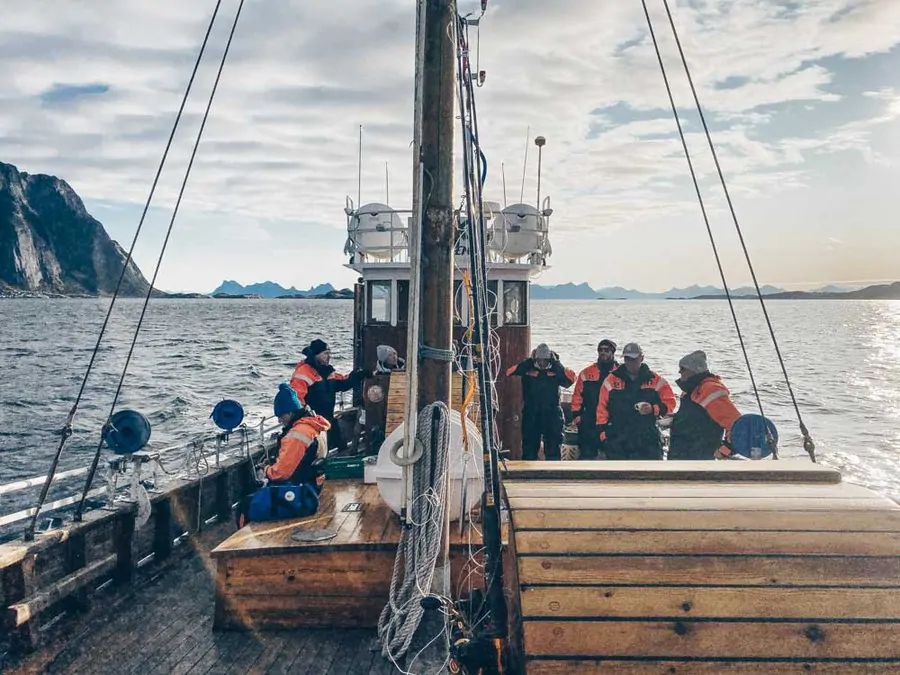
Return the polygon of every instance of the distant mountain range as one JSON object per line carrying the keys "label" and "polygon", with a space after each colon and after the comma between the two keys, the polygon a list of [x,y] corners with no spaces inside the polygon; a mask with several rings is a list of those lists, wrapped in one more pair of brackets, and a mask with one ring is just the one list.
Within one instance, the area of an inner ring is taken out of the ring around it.
{"label": "distant mountain range", "polygon": [[[537,300],[558,299],[562,300],[581,299],[691,299],[703,296],[723,294],[723,289],[713,286],[705,286],[693,285],[686,288],[673,288],[663,293],[653,293],[640,291],[617,286],[594,289],[587,283],[569,283],[560,285],[548,286],[533,284],[531,288],[531,298]],[[755,288],[744,287],[730,290],[733,295],[755,295]],[[786,292],[781,288],[767,285],[760,288],[764,295]]]}
{"label": "distant mountain range", "polygon": [[[856,290],[839,292],[829,291],[786,291],[767,295],[767,299],[800,299],[823,300],[837,299],[852,300],[900,300],[900,281],[895,283],[869,286]],[[725,299],[724,295],[720,293],[700,296],[695,299]],[[737,296],[743,298],[756,297],[751,295]]]}
{"label": "distant mountain range", "polygon": [[284,296],[302,297],[313,296],[322,296],[337,290],[329,283],[321,284],[306,290],[301,290],[294,287],[286,288],[277,283],[270,281],[256,283],[245,286],[233,280],[224,280],[222,284],[210,293],[210,295],[228,295],[232,296],[241,295],[259,296],[263,298],[276,298]]}

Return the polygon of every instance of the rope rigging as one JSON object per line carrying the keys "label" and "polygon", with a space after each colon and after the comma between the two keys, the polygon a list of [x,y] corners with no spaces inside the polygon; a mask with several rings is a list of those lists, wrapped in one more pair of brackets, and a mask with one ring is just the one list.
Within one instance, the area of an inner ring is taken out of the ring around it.
{"label": "rope rigging", "polygon": [[185,90],[161,159],[140,217],[139,222],[124,262],[123,266],[84,375],[75,401],[60,432],[61,438],[42,489],[33,515],[24,534],[25,541],[33,540],[37,519],[46,499],[58,467],[64,446],[73,433],[73,423],[91,373],[126,274],[132,259],[134,250],[142,229],[181,119],[220,8],[222,0],[217,0]]}
{"label": "rope rigging", "polygon": [[[752,280],[792,403],[803,439],[803,446],[812,462],[816,463],[815,444],[803,420],[790,380],[786,367],[743,235],[711,135],[669,5],[668,0],[662,0],[692,95],[717,172],[718,178],[724,194],[732,221],[735,227]],[[676,107],[652,23],[646,0],[641,0],[644,12],[678,130],[714,253],[747,366],[761,415],[763,415],[761,402],[728,287],[704,205],[683,129],[678,116]],[[768,427],[766,433],[769,445],[773,450],[773,457],[777,459],[777,448]]]}
{"label": "rope rigging", "polygon": [[[503,591],[500,533],[500,476],[499,469],[500,447],[495,421],[496,394],[492,369],[491,329],[487,282],[486,226],[483,208],[482,193],[487,174],[486,158],[478,143],[478,129],[474,90],[481,78],[474,76],[471,67],[468,32],[470,24],[479,26],[485,8],[483,4],[481,16],[472,19],[467,16],[458,16],[457,35],[457,79],[462,131],[464,183],[465,187],[469,266],[466,282],[471,281],[470,301],[474,320],[472,326],[472,357],[477,375],[484,453],[484,490],[482,502],[486,593],[480,607],[471,618],[477,623],[487,621],[486,632],[492,637],[494,646],[499,650],[506,635],[506,606]],[[485,604],[490,614],[482,615]]]}
{"label": "rope rigging", "polygon": [[85,501],[95,475],[106,434],[109,429],[109,421],[114,413],[137,342],[149,303],[177,216],[209,115],[240,17],[244,2],[241,0],[236,11],[227,42],[221,58],[217,72],[197,134],[166,233],[148,290],[145,296],[139,318],[113,400],[107,421],[103,428],[83,490],[81,499],[73,517],[76,522],[80,521],[83,513]]}

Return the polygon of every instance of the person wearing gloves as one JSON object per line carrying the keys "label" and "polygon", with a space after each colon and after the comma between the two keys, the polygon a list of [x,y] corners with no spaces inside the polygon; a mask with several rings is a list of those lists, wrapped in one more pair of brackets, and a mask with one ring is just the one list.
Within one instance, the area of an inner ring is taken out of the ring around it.
{"label": "person wearing gloves", "polygon": [[719,377],[709,372],[706,354],[698,350],[682,358],[679,363],[680,376],[676,383],[682,391],[679,408],[672,421],[668,460],[710,460],[731,455],[730,438],[731,427],[741,414],[730,398],[729,391]]}
{"label": "person wearing gloves", "polygon": [[663,440],[657,426],[657,420],[673,411],[676,406],[676,398],[668,382],[645,364],[642,349],[637,343],[629,343],[623,349],[622,355],[624,363],[608,375],[601,386],[597,415],[597,421],[601,441],[606,443],[606,455],[609,460],[663,460]]}
{"label": "person wearing gloves", "polygon": [[507,370],[507,376],[519,376],[522,380],[523,409],[522,414],[522,459],[528,461],[537,460],[540,443],[543,439],[544,457],[548,460],[560,460],[560,447],[563,437],[563,415],[560,405],[560,387],[567,388],[573,384],[576,378],[574,371],[564,367],[556,353],[551,351],[546,344],[540,344],[533,352],[531,357]]}
{"label": "person wearing gloves", "polygon": [[599,401],[600,389],[607,375],[620,365],[615,361],[616,343],[608,339],[599,341],[597,361],[581,371],[576,381],[572,399],[571,409],[574,423],[578,430],[579,460],[606,459],[604,445],[600,440],[596,420],[596,412]]}
{"label": "person wearing gloves", "polygon": [[326,434],[331,425],[322,415],[317,415],[301,404],[297,396],[288,383],[282,383],[273,401],[274,414],[282,425],[282,431],[279,436],[274,463],[264,467],[264,482],[257,492],[239,503],[236,518],[238,528],[243,527],[247,522],[272,520],[312,515],[318,510],[318,497],[325,482],[324,459],[327,452]]}
{"label": "person wearing gloves", "polygon": [[365,379],[373,376],[373,371],[364,369],[356,370],[346,375],[338,373],[330,364],[331,354],[327,344],[322,339],[315,339],[301,351],[305,359],[298,363],[291,378],[290,386],[296,393],[301,405],[307,406],[327,420],[331,426],[329,433],[329,447],[345,449],[339,426],[334,423],[335,397],[337,393],[351,390]]}

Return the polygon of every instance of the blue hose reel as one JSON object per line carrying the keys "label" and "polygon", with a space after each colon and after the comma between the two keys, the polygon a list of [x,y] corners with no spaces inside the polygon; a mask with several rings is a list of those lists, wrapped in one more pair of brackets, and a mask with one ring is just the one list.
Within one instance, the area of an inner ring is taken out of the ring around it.
{"label": "blue hose reel", "polygon": [[147,445],[151,435],[151,425],[145,416],[138,412],[131,410],[123,410],[114,414],[110,419],[104,435],[105,444],[117,455],[129,455],[139,451]]}
{"label": "blue hose reel", "polygon": [[210,416],[216,425],[221,429],[227,432],[231,432],[241,424],[244,418],[244,410],[240,403],[234,400],[229,400],[225,399],[216,404]]}
{"label": "blue hose reel", "polygon": [[778,442],[778,432],[773,422],[769,419],[757,414],[745,414],[735,421],[731,430],[731,448],[733,453],[748,459],[761,459],[772,455],[772,448],[769,444],[767,436],[767,429],[776,447]]}

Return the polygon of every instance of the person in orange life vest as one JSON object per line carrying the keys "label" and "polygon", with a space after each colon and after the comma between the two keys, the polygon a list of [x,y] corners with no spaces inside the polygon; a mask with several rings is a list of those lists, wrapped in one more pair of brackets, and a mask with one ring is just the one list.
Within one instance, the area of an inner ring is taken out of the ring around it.
{"label": "person in orange life vest", "polygon": [[334,423],[335,394],[339,392],[349,391],[365,379],[373,375],[372,371],[362,369],[354,371],[347,375],[337,373],[330,363],[331,354],[327,344],[322,339],[316,339],[301,351],[306,358],[297,364],[291,379],[290,386],[296,393],[301,404],[307,406],[327,420],[332,425],[328,435],[330,447],[344,449],[344,444],[338,424]]}
{"label": "person in orange life vest", "polygon": [[541,344],[532,352],[532,357],[507,370],[507,376],[517,376],[522,378],[523,409],[522,414],[522,459],[528,461],[537,460],[540,443],[543,438],[545,460],[560,460],[560,447],[563,437],[563,415],[560,405],[559,387],[567,388],[572,385],[576,378],[575,372],[562,365],[557,354],[551,351],[546,344]]}
{"label": "person in orange life vest", "polygon": [[[310,484],[319,494],[325,481],[324,464],[323,460],[327,452],[324,437],[331,424],[323,417],[315,414],[301,404],[296,394],[287,383],[281,383],[273,403],[274,413],[283,427],[278,440],[277,453],[274,463],[264,467],[264,475],[269,484],[282,484],[293,485]],[[238,505],[237,524],[239,528],[245,526],[251,497],[247,497]]]}
{"label": "person in orange life vest", "polygon": [[628,343],[622,351],[624,363],[608,375],[602,384],[597,411],[597,420],[601,441],[605,441],[607,458],[613,460],[659,460],[663,458],[663,441],[656,423],[658,419],[672,412],[677,404],[673,390],[666,380],[651,370],[644,362],[642,348],[636,343]]}
{"label": "person in orange life vest", "polygon": [[574,422],[578,430],[579,448],[579,458],[584,460],[601,459],[605,458],[596,423],[596,413],[599,400],[601,386],[607,375],[620,365],[615,361],[616,343],[608,339],[602,339],[598,345],[598,360],[581,371],[575,383],[571,406]]}
{"label": "person in orange life vest", "polygon": [[668,460],[710,460],[730,455],[730,435],[731,427],[741,414],[730,398],[729,391],[718,376],[709,372],[706,353],[698,350],[682,358],[679,363],[680,378],[676,382],[682,391],[679,408],[672,421]]}

